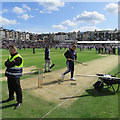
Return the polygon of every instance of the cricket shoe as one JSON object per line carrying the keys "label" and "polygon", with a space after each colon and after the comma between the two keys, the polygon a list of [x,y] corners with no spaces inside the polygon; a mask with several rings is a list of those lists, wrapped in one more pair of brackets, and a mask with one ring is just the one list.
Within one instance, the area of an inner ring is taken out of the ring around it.
{"label": "cricket shoe", "polygon": [[77,80],[73,77],[71,78],[70,79],[70,80],[75,81]]}
{"label": "cricket shoe", "polygon": [[49,69],[48,72],[51,72]]}
{"label": "cricket shoe", "polygon": [[19,108],[20,107],[22,103],[17,103],[14,108],[15,109]]}

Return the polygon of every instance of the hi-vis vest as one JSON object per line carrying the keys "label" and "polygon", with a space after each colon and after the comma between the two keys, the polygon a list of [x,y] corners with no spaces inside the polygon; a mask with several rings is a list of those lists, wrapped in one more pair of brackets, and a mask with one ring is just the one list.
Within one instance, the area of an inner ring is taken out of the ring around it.
{"label": "hi-vis vest", "polygon": [[16,65],[13,67],[8,68],[10,67],[8,67],[5,72],[5,76],[9,77],[20,78],[22,75],[23,62],[23,58],[19,55],[21,54],[19,54],[15,55],[11,60],[11,54],[9,57],[9,61],[12,62],[15,58],[20,57],[22,59],[22,63],[18,66]]}

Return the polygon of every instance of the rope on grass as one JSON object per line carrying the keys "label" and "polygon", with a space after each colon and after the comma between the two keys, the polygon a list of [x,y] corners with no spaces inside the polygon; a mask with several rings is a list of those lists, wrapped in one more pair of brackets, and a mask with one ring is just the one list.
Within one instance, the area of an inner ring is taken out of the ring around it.
{"label": "rope on grass", "polygon": [[44,115],[42,117],[40,120],[41,120],[51,113],[53,111],[63,104],[67,101],[71,99],[68,99],[72,97],[75,95],[82,90],[80,88],[78,91],[73,94],[73,95],[69,97],[61,103],[59,104],[48,112]]}

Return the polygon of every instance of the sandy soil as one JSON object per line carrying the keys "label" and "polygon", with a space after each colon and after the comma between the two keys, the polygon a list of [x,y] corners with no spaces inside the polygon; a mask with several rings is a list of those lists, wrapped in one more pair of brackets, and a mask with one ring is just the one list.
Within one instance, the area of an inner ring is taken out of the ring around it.
{"label": "sandy soil", "polygon": [[[63,69],[59,70],[44,74],[44,78],[45,77],[43,81],[43,88],[37,88],[38,86],[38,76],[37,76],[30,78],[25,79],[21,81],[22,88],[27,91],[34,96],[39,97],[37,98],[41,97],[47,101],[56,102],[54,103],[59,103],[64,100],[65,100],[64,98],[72,96],[75,92],[79,91],[80,92],[75,95],[77,96],[82,95],[85,91],[87,89],[91,87],[97,80],[96,78],[92,77],[80,77],[76,76],[76,74],[86,74],[93,75],[97,73],[101,73],[105,74],[109,72],[115,67],[118,65],[118,56],[111,55],[109,56],[91,61],[87,63],[89,65],[87,66],[83,66],[79,64],[78,63],[75,67],[75,76],[76,80],[77,81],[71,81],[69,80],[70,76],[70,74],[66,75],[65,79],[62,83],[60,80],[61,80],[61,74],[67,69]],[[71,99],[63,106],[66,107],[76,100],[78,98],[73,98],[75,99]]]}

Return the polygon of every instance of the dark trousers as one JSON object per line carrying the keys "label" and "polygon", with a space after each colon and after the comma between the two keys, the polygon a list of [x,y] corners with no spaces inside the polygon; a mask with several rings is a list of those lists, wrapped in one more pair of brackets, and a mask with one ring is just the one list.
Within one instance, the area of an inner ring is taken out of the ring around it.
{"label": "dark trousers", "polygon": [[22,91],[20,83],[20,78],[12,78],[8,77],[8,86],[9,94],[9,98],[12,98],[10,99],[14,98],[14,93],[15,91],[16,95],[17,102],[22,103]]}
{"label": "dark trousers", "polygon": [[33,48],[33,54],[35,54],[35,48]]}
{"label": "dark trousers", "polygon": [[67,70],[62,74],[65,75],[71,71],[71,78],[73,78],[74,72],[74,62],[72,61],[67,61],[67,66],[68,70]]}

